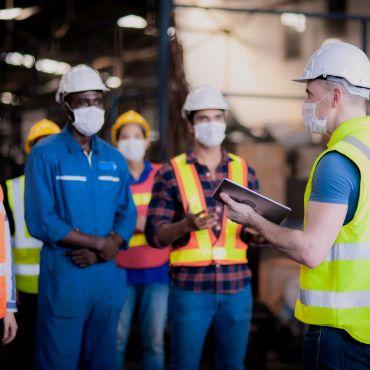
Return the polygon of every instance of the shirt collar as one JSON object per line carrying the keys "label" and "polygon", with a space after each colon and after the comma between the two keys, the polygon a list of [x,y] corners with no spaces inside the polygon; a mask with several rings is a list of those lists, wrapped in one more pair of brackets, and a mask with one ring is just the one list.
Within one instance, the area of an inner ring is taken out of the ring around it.
{"label": "shirt collar", "polygon": [[[62,134],[70,152],[78,152],[83,150],[79,143],[77,141],[72,134],[70,127],[66,124],[62,131]],[[99,142],[97,139],[96,135],[91,136],[91,151],[94,152],[98,152],[99,150]]]}
{"label": "shirt collar", "polygon": [[139,184],[142,183],[147,180],[147,179],[149,175],[152,170],[152,166],[150,162],[146,160],[144,162],[144,169],[140,176],[138,180],[136,180],[130,173],[130,184],[133,185]]}
{"label": "shirt collar", "polygon": [[[199,163],[194,151],[194,149],[192,149],[187,152],[186,153],[187,160],[187,164],[192,164]],[[221,149],[222,158],[221,159],[221,163],[219,164],[223,165],[225,164],[227,165],[232,160],[229,156],[227,151],[223,149]]]}

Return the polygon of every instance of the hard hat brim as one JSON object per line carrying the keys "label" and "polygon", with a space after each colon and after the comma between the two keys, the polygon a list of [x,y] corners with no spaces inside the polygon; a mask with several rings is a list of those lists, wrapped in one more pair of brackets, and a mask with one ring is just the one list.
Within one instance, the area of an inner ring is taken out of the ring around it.
{"label": "hard hat brim", "polygon": [[228,110],[229,112],[229,108],[221,108],[208,107],[204,108],[191,110],[186,110],[182,109],[181,112],[181,117],[186,120],[188,119],[188,115],[193,112],[197,112],[207,110],[220,110],[226,113]]}
{"label": "hard hat brim", "polygon": [[109,91],[110,89],[105,86],[102,86],[98,88],[96,87],[91,87],[90,89],[90,87],[83,90],[78,89],[69,91],[68,90],[68,94],[78,92],[95,91]]}
{"label": "hard hat brim", "polygon": [[301,77],[299,78],[293,79],[290,81],[301,83],[307,83],[307,82],[315,79],[317,78],[309,78],[311,79]]}
{"label": "hard hat brim", "polygon": [[81,90],[79,89],[75,91],[68,91],[68,92],[64,94],[64,97],[68,96],[68,95],[76,93],[81,93],[91,91],[98,91],[105,92],[110,90],[107,88],[103,88],[103,87],[101,88],[89,88],[85,90]]}
{"label": "hard hat brim", "polygon": [[65,97],[71,94],[77,93],[81,93],[89,91],[98,91],[105,92],[110,91],[110,89],[106,87],[101,87],[103,88],[93,89],[92,88],[90,89],[82,90],[70,91],[67,93],[61,94],[63,93],[57,93],[55,99],[57,103],[63,103]]}

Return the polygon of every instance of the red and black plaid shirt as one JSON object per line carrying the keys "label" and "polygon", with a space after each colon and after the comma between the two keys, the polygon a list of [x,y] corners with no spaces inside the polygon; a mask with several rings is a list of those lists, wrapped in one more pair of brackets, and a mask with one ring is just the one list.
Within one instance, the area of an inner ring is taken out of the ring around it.
{"label": "red and black plaid shirt", "polygon": [[[250,283],[251,275],[250,270],[246,264],[224,265],[217,265],[213,264],[205,267],[171,267],[170,273],[173,282],[181,289],[199,292],[216,292],[220,294],[235,293],[243,289],[246,285]],[[177,222],[185,217],[178,185],[172,165],[168,163],[161,168],[157,173],[153,187],[152,194],[152,198],[148,210],[146,229],[146,234],[149,244],[158,248],[163,247],[158,243],[156,232],[160,224]],[[212,194],[223,178],[227,177],[228,173],[228,164],[231,160],[226,151],[222,151],[222,160],[216,170],[216,179],[213,180],[207,167],[199,163],[193,151],[187,152],[187,163],[193,163],[198,173],[204,193],[208,211],[212,212],[216,212],[219,218],[219,225],[213,230],[217,238],[220,234],[224,209],[223,205],[212,198]],[[253,169],[248,166],[248,187],[253,190],[259,191],[259,184]],[[190,238],[190,234],[172,243],[174,247],[178,247],[186,245]]]}

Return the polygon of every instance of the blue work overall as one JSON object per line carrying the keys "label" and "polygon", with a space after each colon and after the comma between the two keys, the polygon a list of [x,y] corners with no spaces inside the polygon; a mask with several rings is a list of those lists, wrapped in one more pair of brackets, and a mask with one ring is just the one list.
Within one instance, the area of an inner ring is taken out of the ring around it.
{"label": "blue work overall", "polygon": [[70,132],[69,128],[65,128],[61,133],[46,138],[33,148],[27,160],[26,169],[25,202],[25,213],[28,229],[32,235],[44,243],[41,253],[39,288],[38,315],[36,341],[35,366],[36,370],[72,370],[79,369],[98,370],[115,369],[117,327],[120,310],[123,304],[126,284],[125,270],[118,268],[114,260],[107,262],[100,262],[85,268],[80,268],[64,253],[72,249],[60,247],[57,242],[61,240],[73,229],[95,236],[104,237],[115,231],[125,242],[129,240],[135,228],[136,220],[136,212],[129,187],[129,172],[124,159],[118,151],[97,136],[92,137],[90,154],[85,153]]}

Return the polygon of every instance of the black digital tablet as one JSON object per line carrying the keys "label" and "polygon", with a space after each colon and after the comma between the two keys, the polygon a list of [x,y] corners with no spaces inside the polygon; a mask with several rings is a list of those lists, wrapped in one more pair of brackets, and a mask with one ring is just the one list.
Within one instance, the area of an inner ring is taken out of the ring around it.
{"label": "black digital tablet", "polygon": [[246,204],[250,206],[259,214],[268,220],[276,224],[281,224],[292,210],[290,208],[262,195],[240,185],[228,179],[223,179],[213,194],[213,198],[223,203],[222,199],[220,197],[220,193],[225,193],[237,202]]}

